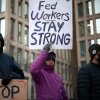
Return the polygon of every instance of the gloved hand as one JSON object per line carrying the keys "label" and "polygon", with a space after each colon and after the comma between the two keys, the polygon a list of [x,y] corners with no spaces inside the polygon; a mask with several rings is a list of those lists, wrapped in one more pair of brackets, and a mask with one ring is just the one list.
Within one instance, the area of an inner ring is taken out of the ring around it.
{"label": "gloved hand", "polygon": [[2,85],[5,86],[9,84],[12,79],[21,79],[21,76],[20,75],[13,72],[11,72],[11,74],[6,75],[2,80]]}
{"label": "gloved hand", "polygon": [[12,76],[11,75],[7,75],[7,76],[3,78],[1,83],[2,83],[3,86],[5,86],[9,84],[12,79]]}
{"label": "gloved hand", "polygon": [[51,47],[51,43],[46,44],[43,48],[43,50],[48,52],[49,51]]}

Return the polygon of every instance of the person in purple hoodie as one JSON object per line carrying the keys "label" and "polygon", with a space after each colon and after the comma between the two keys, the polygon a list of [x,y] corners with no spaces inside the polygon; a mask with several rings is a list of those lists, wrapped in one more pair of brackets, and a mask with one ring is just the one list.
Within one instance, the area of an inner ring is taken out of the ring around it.
{"label": "person in purple hoodie", "polygon": [[46,44],[43,48],[43,50],[42,50],[37,58],[33,64],[31,65],[30,70],[31,75],[35,83],[36,93],[36,100],[68,100],[67,92],[66,92],[64,88],[62,79],[61,78],[58,74],[54,72],[54,68],[55,64],[56,54],[53,52],[49,52],[50,50],[51,44]]}

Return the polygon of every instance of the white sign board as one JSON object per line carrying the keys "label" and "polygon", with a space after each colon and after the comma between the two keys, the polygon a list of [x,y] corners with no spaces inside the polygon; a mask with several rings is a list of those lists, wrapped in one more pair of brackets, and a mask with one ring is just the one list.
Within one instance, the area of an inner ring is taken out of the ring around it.
{"label": "white sign board", "polygon": [[32,49],[42,49],[45,44],[49,43],[53,44],[52,47],[52,49],[72,49],[72,17],[72,0],[29,0],[29,48]]}
{"label": "white sign board", "polygon": [[2,86],[1,81],[0,79],[0,100],[27,100],[28,96],[27,98],[27,87],[28,89],[27,84],[27,80],[20,80],[15,79],[11,80],[12,81],[8,84],[10,85],[4,86]]}

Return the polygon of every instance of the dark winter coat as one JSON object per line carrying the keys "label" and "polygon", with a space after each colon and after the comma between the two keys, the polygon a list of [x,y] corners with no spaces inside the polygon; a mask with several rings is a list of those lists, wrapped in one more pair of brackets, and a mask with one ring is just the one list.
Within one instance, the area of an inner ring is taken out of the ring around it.
{"label": "dark winter coat", "polygon": [[9,76],[9,75],[12,76],[13,79],[18,79],[16,78],[20,79],[23,79],[24,78],[24,74],[19,65],[15,62],[13,57],[9,55],[4,53],[1,51],[0,52],[0,79],[2,79]]}
{"label": "dark winter coat", "polygon": [[91,62],[90,63],[80,68],[78,75],[77,84],[77,90],[78,100],[100,100],[100,65],[97,65]]}

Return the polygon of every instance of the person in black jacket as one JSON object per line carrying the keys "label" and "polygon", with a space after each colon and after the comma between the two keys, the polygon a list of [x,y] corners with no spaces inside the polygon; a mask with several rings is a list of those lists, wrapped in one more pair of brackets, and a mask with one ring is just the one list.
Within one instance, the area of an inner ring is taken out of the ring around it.
{"label": "person in black jacket", "polygon": [[5,53],[3,53],[4,41],[4,40],[1,33],[0,34],[0,79],[2,79],[2,82],[1,82],[3,86],[4,86],[8,85],[11,80],[14,79],[24,79],[24,74],[21,68],[20,67],[15,61],[13,57]]}
{"label": "person in black jacket", "polygon": [[91,57],[90,63],[87,64],[81,67],[78,73],[77,82],[77,92],[78,100],[100,100],[100,45],[98,44],[94,44],[89,47],[90,59]]}

